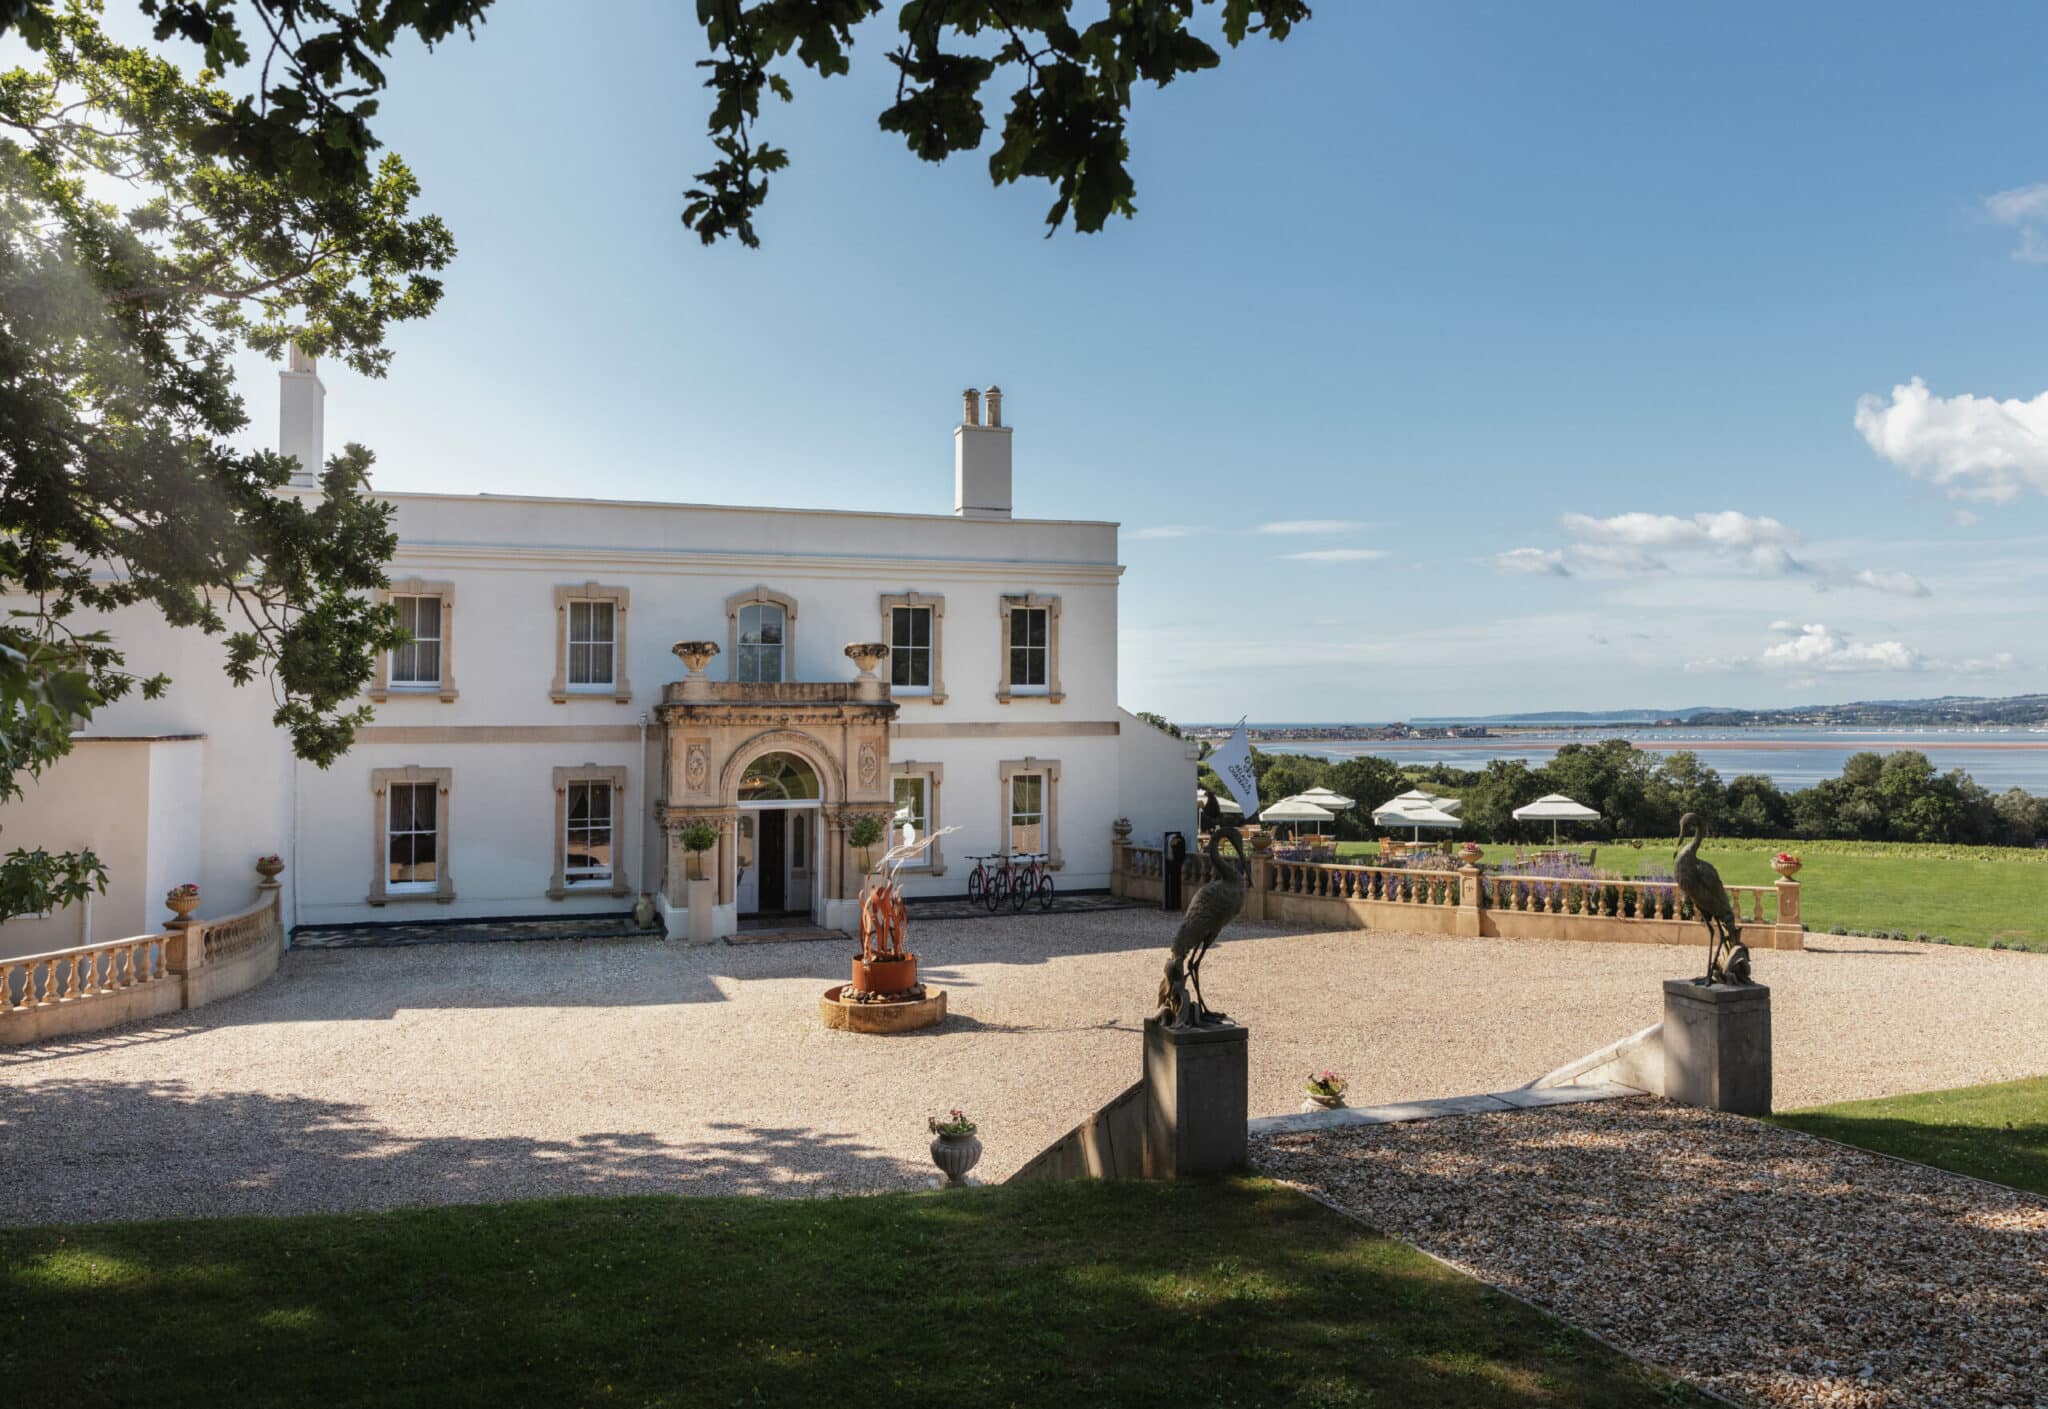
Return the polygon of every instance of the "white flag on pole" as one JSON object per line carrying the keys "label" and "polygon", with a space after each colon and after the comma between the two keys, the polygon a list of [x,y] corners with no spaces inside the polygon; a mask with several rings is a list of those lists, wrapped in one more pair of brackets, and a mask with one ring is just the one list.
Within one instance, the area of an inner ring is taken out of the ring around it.
{"label": "white flag on pole", "polygon": [[1259,811],[1259,799],[1247,728],[1242,720],[1233,735],[1211,755],[1209,762],[1242,810],[1246,821],[1254,820]]}

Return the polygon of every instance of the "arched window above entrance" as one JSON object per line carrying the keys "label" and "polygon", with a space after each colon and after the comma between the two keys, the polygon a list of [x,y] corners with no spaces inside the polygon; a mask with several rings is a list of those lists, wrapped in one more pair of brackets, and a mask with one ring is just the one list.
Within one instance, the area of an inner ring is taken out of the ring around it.
{"label": "arched window above entrance", "polygon": [[743,802],[767,802],[789,800],[813,800],[821,797],[820,782],[814,769],[797,755],[783,752],[771,752],[753,761],[744,772],[738,786],[738,801]]}

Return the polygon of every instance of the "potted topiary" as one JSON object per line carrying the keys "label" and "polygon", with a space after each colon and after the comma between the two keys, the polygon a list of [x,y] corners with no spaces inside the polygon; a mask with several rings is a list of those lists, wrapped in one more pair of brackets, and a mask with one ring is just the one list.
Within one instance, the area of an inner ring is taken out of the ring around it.
{"label": "potted topiary", "polygon": [[709,823],[697,822],[685,826],[679,834],[678,839],[688,854],[688,878],[694,880],[706,879],[704,872],[704,855],[718,843],[717,831]]}
{"label": "potted topiary", "polygon": [[983,1147],[977,1136],[977,1124],[963,1111],[955,1107],[943,1117],[928,1117],[928,1127],[935,1136],[929,1149],[934,1163],[943,1172],[947,1185],[958,1186],[966,1183],[968,1172],[979,1162]]}
{"label": "potted topiary", "polygon": [[866,872],[870,868],[872,848],[883,840],[886,830],[885,821],[879,816],[870,814],[857,819],[848,831],[848,841],[861,855],[862,872]]}
{"label": "potted topiary", "polygon": [[1310,1074],[1307,1079],[1305,1089],[1304,1111],[1339,1108],[1345,1105],[1344,1096],[1349,1083],[1341,1074],[1328,1070]]}

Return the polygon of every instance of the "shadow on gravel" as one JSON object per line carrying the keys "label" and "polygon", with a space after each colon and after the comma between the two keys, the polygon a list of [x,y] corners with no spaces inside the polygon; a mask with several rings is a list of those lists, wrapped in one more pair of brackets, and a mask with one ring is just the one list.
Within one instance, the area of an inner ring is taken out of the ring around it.
{"label": "shadow on gravel", "polygon": [[927,1170],[881,1155],[849,1133],[794,1126],[713,1125],[714,1137],[678,1145],[642,1132],[598,1132],[558,1141],[517,1136],[423,1138],[394,1132],[347,1103],[253,1093],[197,1091],[182,1082],[54,1081],[0,1088],[0,1148],[7,1151],[6,1178],[0,1181],[0,1225],[126,1221],[166,1217],[354,1211],[543,1197],[648,1194],[751,1194],[783,1197],[915,1187]]}

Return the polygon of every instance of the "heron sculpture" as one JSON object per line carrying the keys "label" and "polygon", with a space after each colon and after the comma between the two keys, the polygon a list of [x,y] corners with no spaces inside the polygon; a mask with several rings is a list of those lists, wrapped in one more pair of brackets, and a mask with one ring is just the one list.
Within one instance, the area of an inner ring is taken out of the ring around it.
{"label": "heron sculpture", "polygon": [[1680,843],[1674,857],[1674,876],[1678,889],[1709,931],[1709,956],[1706,983],[1751,984],[1749,951],[1742,942],[1738,915],[1716,868],[1697,856],[1706,831],[1695,814],[1686,813],[1679,823]]}
{"label": "heron sculpture", "polygon": [[[1246,857],[1237,828],[1223,824],[1211,829],[1205,847],[1213,875],[1192,896],[1174,938],[1159,990],[1159,1019],[1172,1028],[1183,1029],[1225,1025],[1229,1021],[1226,1014],[1208,1009],[1201,994],[1199,975],[1202,960],[1225,926],[1241,912],[1246,899]],[[1234,862],[1219,854],[1219,841],[1228,840],[1236,858]]]}

